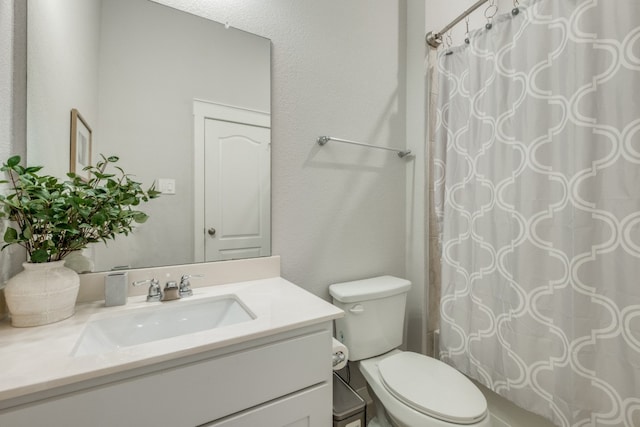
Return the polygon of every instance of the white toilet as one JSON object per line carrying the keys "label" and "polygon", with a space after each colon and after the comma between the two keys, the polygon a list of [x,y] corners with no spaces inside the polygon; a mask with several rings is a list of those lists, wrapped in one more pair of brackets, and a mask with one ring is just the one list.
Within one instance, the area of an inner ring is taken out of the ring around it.
{"label": "white toilet", "polygon": [[369,279],[335,284],[328,287],[334,304],[345,311],[344,318],[336,320],[336,338],[348,347],[350,361],[360,361],[359,368],[373,393],[377,416],[368,426],[427,427],[453,427],[462,425],[476,427],[490,427],[486,400],[478,388],[460,372],[440,361],[417,353],[400,351],[396,348],[402,344],[407,292],[411,285],[409,281],[390,276],[382,276]]}

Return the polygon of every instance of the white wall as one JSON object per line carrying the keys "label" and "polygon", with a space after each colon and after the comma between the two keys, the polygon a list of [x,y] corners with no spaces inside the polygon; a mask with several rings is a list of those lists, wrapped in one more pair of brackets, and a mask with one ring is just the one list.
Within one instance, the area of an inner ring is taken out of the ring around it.
{"label": "white wall", "polygon": [[405,275],[405,175],[408,164],[393,154],[333,143],[321,148],[314,143],[319,135],[329,135],[397,148],[406,147],[406,94],[405,35],[406,5],[405,1],[369,0],[303,2],[294,0],[198,1],[163,0],[163,2],[272,39],[273,68],[272,81],[272,219],[273,253],[282,256],[282,275],[316,294],[328,299],[328,285],[335,282],[382,274]]}
{"label": "white wall", "polygon": [[[273,253],[282,256],[282,275],[323,298],[328,298],[328,284],[383,274],[391,274],[409,278],[413,283],[408,306],[408,349],[422,351],[425,337],[424,202],[425,81],[424,74],[424,0],[365,0],[306,2],[291,0],[264,1],[254,0],[209,2],[205,1],[157,0],[272,39],[273,66],[272,85],[272,218]],[[402,160],[390,153],[331,143],[320,149],[314,142],[319,135],[328,135],[396,148],[410,148],[417,156],[411,160]]]}
{"label": "white wall", "polygon": [[[12,78],[13,70],[13,4],[10,2],[0,2],[0,51],[3,53],[0,56],[0,99],[7,100],[11,100],[13,96]],[[12,102],[0,102],[0,154],[3,160],[11,153],[11,130]]]}
{"label": "white wall", "polygon": [[[400,149],[420,146],[420,112],[408,119],[406,107],[420,103],[407,97],[407,88],[421,90],[419,81],[414,85],[407,81],[407,12],[417,6],[421,11],[421,0],[330,0],[319,2],[243,0],[212,2],[205,1],[162,0],[162,2],[272,39],[273,66],[272,89],[272,219],[273,253],[282,256],[282,274],[319,296],[328,298],[328,285],[335,282],[383,274],[408,275],[407,250],[420,242],[407,239],[407,225],[416,219],[407,213],[407,203],[418,206],[421,199],[409,200],[405,191],[409,180],[419,184],[421,178],[413,163],[422,159],[404,161],[390,153],[331,143],[321,148],[314,142],[319,135],[331,135]],[[421,296],[424,277],[420,278],[419,263],[410,266],[417,274],[415,291]],[[412,37],[423,38],[423,24]],[[410,75],[409,79],[421,79],[421,71]],[[421,313],[409,315],[420,323]],[[420,310],[422,303],[418,301],[414,309]]]}
{"label": "white wall", "polygon": [[407,3],[407,36],[406,44],[407,84],[406,107],[407,146],[415,156],[415,160],[407,165],[406,178],[406,236],[405,275],[413,284],[408,297],[407,312],[408,325],[407,332],[407,348],[413,351],[426,353],[427,309],[427,278],[425,264],[428,255],[425,239],[427,217],[426,202],[426,130],[426,110],[427,106],[426,87],[426,69],[424,61],[427,54],[427,47],[424,41],[424,30],[425,2],[421,0],[412,0]]}
{"label": "white wall", "polygon": [[[70,145],[70,110],[76,108],[90,125],[96,123],[98,115],[98,72],[99,32],[95,30],[100,27],[100,0],[69,0],[62,9],[57,3],[46,0],[30,0],[28,9],[29,37],[28,61],[29,65],[29,90],[27,96],[27,113],[29,117],[29,127],[27,131],[27,147],[30,165],[45,165],[44,172],[62,177],[69,171]],[[64,141],[62,145],[56,141]]]}
{"label": "white wall", "polygon": [[[26,9],[24,2],[0,1],[0,101],[0,145],[0,161],[4,163],[8,157],[16,154],[25,157],[25,132],[26,58],[25,50],[26,42],[26,29],[24,25]],[[0,252],[0,289],[5,281],[16,273],[21,270],[21,263],[25,258],[24,252],[18,248],[12,247]],[[4,313],[2,293],[0,291],[0,319]],[[5,224],[0,222],[0,236],[4,234]],[[5,191],[3,186],[0,191]]]}

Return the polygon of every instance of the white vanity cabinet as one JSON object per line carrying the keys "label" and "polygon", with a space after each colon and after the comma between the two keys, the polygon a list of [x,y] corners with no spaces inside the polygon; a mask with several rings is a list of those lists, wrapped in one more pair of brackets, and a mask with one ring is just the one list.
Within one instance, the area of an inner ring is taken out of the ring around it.
{"label": "white vanity cabinet", "polygon": [[162,362],[57,388],[43,393],[31,395],[0,411],[0,427],[110,427],[115,426],[194,427],[199,426],[232,427],[330,426],[332,421],[331,342],[332,321],[325,321],[219,349]]}

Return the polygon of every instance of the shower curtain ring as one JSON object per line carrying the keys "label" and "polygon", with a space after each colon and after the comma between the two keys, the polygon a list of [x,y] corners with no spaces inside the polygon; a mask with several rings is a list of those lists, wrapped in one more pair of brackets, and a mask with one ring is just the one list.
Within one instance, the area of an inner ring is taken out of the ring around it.
{"label": "shower curtain ring", "polygon": [[519,2],[518,0],[514,0],[513,3],[514,7],[511,12],[513,16],[515,16],[519,14]]}
{"label": "shower curtain ring", "polygon": [[466,30],[464,42],[467,44],[470,44],[469,29],[469,16],[467,15],[465,19],[466,23]]}
{"label": "shower curtain ring", "polygon": [[498,8],[495,3],[495,0],[491,0],[489,5],[485,10],[484,15],[487,20],[487,24],[485,26],[486,29],[489,30],[492,28],[492,24],[493,18],[496,14],[498,10]]}
{"label": "shower curtain ring", "polygon": [[445,47],[447,50],[446,55],[449,55],[453,53],[450,49],[453,43],[451,33],[451,31],[449,31],[445,34],[444,39]]}

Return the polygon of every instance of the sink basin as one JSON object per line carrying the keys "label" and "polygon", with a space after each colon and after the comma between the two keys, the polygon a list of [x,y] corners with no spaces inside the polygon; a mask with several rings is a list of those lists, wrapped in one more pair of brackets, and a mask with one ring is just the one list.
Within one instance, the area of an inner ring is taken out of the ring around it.
{"label": "sink basin", "polygon": [[227,326],[252,320],[256,317],[235,295],[225,295],[210,298],[193,300],[181,300],[164,303],[160,306],[156,306],[129,311],[110,317],[89,321],[73,349],[72,356],[79,356],[93,354],[97,354],[168,338]]}

